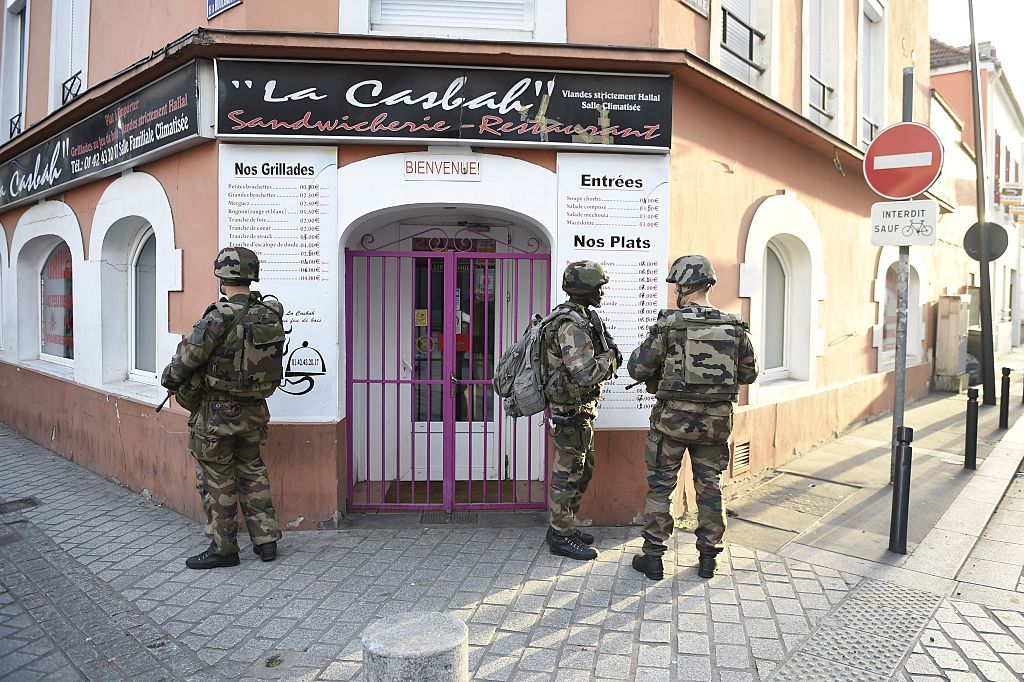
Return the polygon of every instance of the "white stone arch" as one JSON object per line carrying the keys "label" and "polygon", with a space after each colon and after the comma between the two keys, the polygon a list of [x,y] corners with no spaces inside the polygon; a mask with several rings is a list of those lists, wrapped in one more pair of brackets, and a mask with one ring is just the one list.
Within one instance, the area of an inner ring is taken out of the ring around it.
{"label": "white stone arch", "polygon": [[89,259],[86,264],[86,275],[91,291],[101,293],[93,297],[96,313],[87,319],[90,330],[89,335],[97,340],[99,361],[84,369],[82,380],[90,385],[117,388],[119,383],[125,381],[127,372],[129,311],[126,297],[132,251],[139,236],[151,226],[156,239],[157,259],[156,286],[158,303],[156,309],[157,334],[156,341],[157,364],[172,357],[180,336],[169,332],[167,293],[182,290],[182,251],[176,248],[172,210],[166,194],[158,179],[146,173],[129,171],[110,184],[99,199],[93,219],[89,243]]}
{"label": "white stone arch", "polygon": [[13,332],[14,326],[13,318],[9,318],[8,312],[12,310],[13,299],[8,300],[8,289],[13,288],[10,284],[11,277],[10,262],[6,227],[0,222],[0,358],[6,358],[7,351],[10,345],[8,338]]}
{"label": "white stone arch", "polygon": [[[8,352],[8,357],[58,375],[76,380],[84,367],[96,361],[92,340],[87,337],[88,326],[84,322],[90,315],[87,288],[83,282],[84,257],[82,235],[78,219],[69,205],[59,201],[43,201],[27,209],[16,225],[10,255],[10,270],[14,274],[11,278],[7,301],[13,301],[16,333],[11,335],[11,348]],[[72,257],[73,279],[72,287],[73,305],[73,329],[75,344],[73,368],[39,360],[39,273],[45,258],[61,239],[68,245]]]}
{"label": "white stone arch", "polygon": [[[553,297],[558,290],[554,254],[557,242],[557,173],[536,164],[514,158],[491,154],[478,154],[448,147],[431,149],[421,154],[464,155],[480,164],[480,181],[466,182],[438,181],[407,181],[405,177],[406,153],[389,154],[363,160],[339,168],[338,202],[339,228],[338,243],[340,282],[345,282],[344,249],[358,231],[420,213],[441,213],[452,207],[461,212],[491,216],[527,225],[546,241],[552,253],[551,290]],[[339,368],[346,368],[346,350],[344,346],[345,292],[339,288]],[[346,413],[344,388],[347,380],[343,370],[339,374],[339,415]]]}
{"label": "white stone arch", "polygon": [[792,192],[783,190],[779,194],[767,197],[756,209],[751,219],[739,274],[739,297],[750,298],[750,326],[756,349],[760,351],[763,346],[762,336],[765,322],[763,281],[765,252],[770,241],[782,244],[787,250],[796,285],[792,305],[791,333],[795,350],[792,354],[795,363],[790,381],[762,382],[761,376],[750,388],[749,400],[751,404],[784,400],[796,393],[813,389],[815,385],[816,358],[824,354],[824,332],[819,323],[819,302],[825,299],[827,281],[824,269],[825,258],[819,226],[808,208]]}
{"label": "white stone arch", "polygon": [[[922,298],[922,292],[927,290],[929,271],[929,263],[925,256],[924,249],[911,249],[909,262],[907,338],[907,366],[927,361],[925,302]],[[873,300],[876,304],[876,323],[872,328],[872,344],[876,351],[876,370],[880,372],[892,370],[895,362],[894,353],[885,353],[883,344],[885,317],[886,289],[886,275],[889,267],[899,264],[899,246],[885,246],[880,249],[875,278],[873,282]]]}

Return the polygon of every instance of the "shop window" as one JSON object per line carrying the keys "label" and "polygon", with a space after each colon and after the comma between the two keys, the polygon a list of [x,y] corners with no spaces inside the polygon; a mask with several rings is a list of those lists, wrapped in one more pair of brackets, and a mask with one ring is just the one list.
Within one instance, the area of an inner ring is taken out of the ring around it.
{"label": "shop window", "polygon": [[52,111],[68,103],[80,95],[86,89],[89,39],[90,0],[53,0],[52,11],[50,61],[50,85],[49,108]]}
{"label": "shop window", "polygon": [[130,312],[132,318],[129,327],[132,338],[129,344],[129,379],[149,382],[156,379],[156,335],[157,331],[156,312],[157,297],[156,278],[156,237],[150,229],[144,234],[136,247],[131,261]]}
{"label": "shop window", "polygon": [[547,42],[566,42],[565,0],[341,0],[340,32],[361,34],[373,33],[444,38],[469,38],[511,40],[531,40]]}
{"label": "shop window", "polygon": [[884,111],[885,41],[884,9],[878,0],[863,0],[863,9],[860,22],[860,63],[859,67],[860,89],[860,127],[859,134],[862,147],[866,148],[883,127]]}
{"label": "shop window", "polygon": [[12,138],[24,130],[23,114],[26,96],[28,17],[27,0],[5,0],[5,9],[3,21],[3,34],[2,57],[0,61],[0,80],[2,84],[1,110],[3,119],[1,122],[3,139]]}
{"label": "shop window", "polygon": [[837,129],[838,115],[840,70],[838,45],[841,34],[839,28],[840,14],[836,0],[810,0],[808,8],[807,26],[806,33],[808,66],[806,83],[808,107],[807,112],[810,119],[818,125],[833,132]]}
{"label": "shop window", "polygon": [[40,274],[40,358],[66,364],[74,358],[72,277],[72,259],[70,251],[66,243],[60,242],[50,253],[44,262]]}

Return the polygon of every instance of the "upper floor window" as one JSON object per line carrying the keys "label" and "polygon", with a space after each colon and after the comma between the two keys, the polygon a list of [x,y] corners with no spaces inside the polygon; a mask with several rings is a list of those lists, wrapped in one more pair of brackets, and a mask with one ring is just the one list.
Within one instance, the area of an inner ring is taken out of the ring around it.
{"label": "upper floor window", "polygon": [[808,72],[807,85],[808,117],[818,125],[835,132],[838,119],[837,110],[840,75],[839,52],[837,37],[841,35],[838,27],[839,13],[836,0],[809,0],[806,37],[807,41]]}
{"label": "upper floor window", "polygon": [[156,238],[151,228],[144,233],[135,248],[131,262],[130,310],[131,322],[129,327],[131,336],[130,349],[129,378],[137,380],[152,381],[156,376],[156,334],[157,330],[156,315],[157,294],[156,283]]}
{"label": "upper floor window", "polygon": [[341,0],[339,30],[343,33],[359,34],[376,33],[395,35],[492,40],[562,42],[566,41],[566,0]]}
{"label": "upper floor window", "polygon": [[72,277],[72,259],[69,247],[62,241],[53,249],[45,260],[40,275],[40,357],[65,364],[74,357]]}
{"label": "upper floor window", "polygon": [[878,0],[863,0],[863,10],[860,23],[860,91],[861,105],[859,134],[862,146],[866,147],[882,128],[884,116],[884,85],[885,63],[884,34],[884,9]]}
{"label": "upper floor window", "polygon": [[89,38],[90,0],[53,0],[50,58],[51,62],[49,107],[51,111],[60,107],[76,98],[86,88]]}
{"label": "upper floor window", "polygon": [[5,9],[3,21],[2,72],[0,78],[3,84],[1,101],[3,134],[8,138],[12,138],[24,130],[23,114],[26,94],[27,66],[28,5],[26,0],[5,0]]}
{"label": "upper floor window", "polygon": [[755,85],[760,77],[767,69],[766,33],[758,28],[757,8],[754,0],[722,0],[721,66],[726,72],[749,85]]}

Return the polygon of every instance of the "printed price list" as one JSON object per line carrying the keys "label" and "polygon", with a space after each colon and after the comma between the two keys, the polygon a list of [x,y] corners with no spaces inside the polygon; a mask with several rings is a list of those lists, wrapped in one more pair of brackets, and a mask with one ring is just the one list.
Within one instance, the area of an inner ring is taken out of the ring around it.
{"label": "printed price list", "polygon": [[227,184],[226,228],[228,243],[249,246],[261,257],[261,274],[266,273],[267,281],[329,282],[331,269],[324,256],[325,234],[330,229],[325,222],[332,219],[332,191],[309,179],[268,177],[249,179],[235,177]]}

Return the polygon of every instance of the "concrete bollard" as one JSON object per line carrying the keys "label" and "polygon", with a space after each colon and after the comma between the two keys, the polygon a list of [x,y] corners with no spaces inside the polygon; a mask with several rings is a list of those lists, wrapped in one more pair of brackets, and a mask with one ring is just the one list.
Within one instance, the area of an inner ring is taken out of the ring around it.
{"label": "concrete bollard", "polygon": [[431,612],[409,612],[390,616],[367,627],[361,635],[363,650],[363,679],[367,682],[469,682],[468,629],[464,622],[448,614]]}

